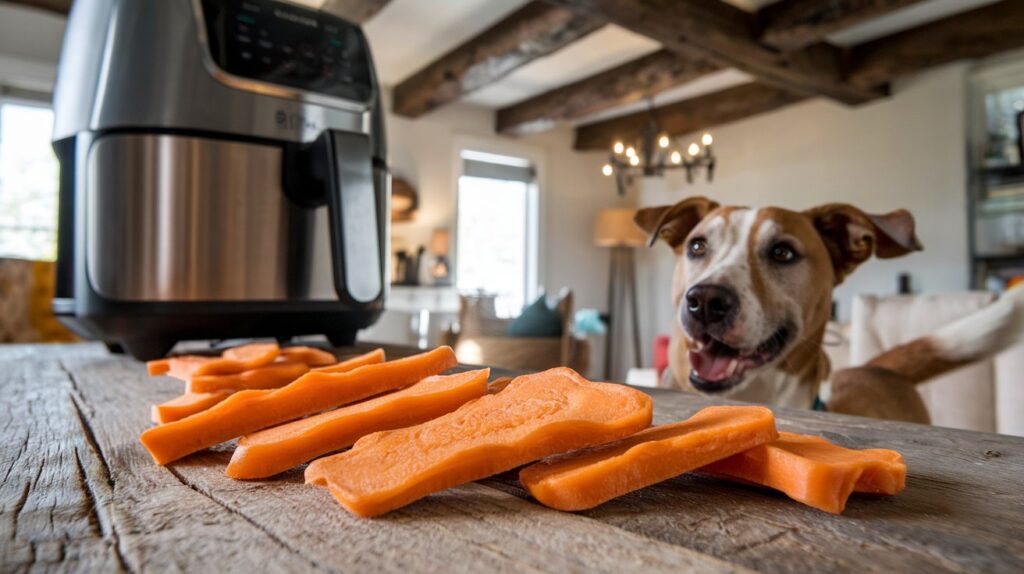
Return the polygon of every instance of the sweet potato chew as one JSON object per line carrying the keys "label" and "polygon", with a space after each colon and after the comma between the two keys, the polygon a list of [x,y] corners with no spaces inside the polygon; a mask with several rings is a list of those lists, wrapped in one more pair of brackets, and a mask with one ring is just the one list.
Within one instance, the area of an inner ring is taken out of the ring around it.
{"label": "sweet potato chew", "polygon": [[198,367],[207,362],[218,359],[214,357],[202,356],[194,355],[183,355],[148,361],[146,364],[148,373],[151,376],[167,375],[174,378],[187,381]]}
{"label": "sweet potato chew", "polygon": [[652,414],[651,398],[641,392],[621,385],[589,382],[569,368],[557,368],[535,374],[518,377],[499,393],[486,395],[462,406],[456,411],[417,426],[371,434],[358,440],[350,451],[313,461],[305,472],[306,482],[327,487],[340,504],[354,514],[364,517],[376,516],[403,506],[434,492],[490,476],[550,455],[619,439],[649,426]]}
{"label": "sweet potato chew", "polygon": [[163,424],[184,418],[205,410],[222,401],[232,394],[232,391],[217,391],[206,393],[186,393],[163,403],[151,406],[151,418],[154,423]]}
{"label": "sweet potato chew", "polygon": [[484,369],[449,375],[430,376],[407,388],[348,406],[260,431],[241,438],[226,470],[228,476],[238,479],[251,479],[272,476],[323,455],[350,446],[363,436],[380,431],[407,427],[433,419],[455,410],[468,401],[486,394],[489,369]]}
{"label": "sweet potato chew", "polygon": [[[232,389],[209,392],[189,392],[164,403],[152,407],[151,419],[157,424],[161,424],[181,419],[206,409],[222,401],[236,391]],[[365,365],[383,362],[384,354],[382,349],[377,349],[372,352],[357,356],[341,363],[333,364],[334,372],[345,372]],[[210,378],[218,380],[222,377],[232,378],[238,375],[208,375],[195,378],[201,381]],[[261,369],[282,363],[279,358],[277,362]],[[260,369],[245,372],[247,373],[261,370]],[[187,384],[186,388],[193,386]]]}
{"label": "sweet potato chew", "polygon": [[368,365],[343,373],[309,372],[285,387],[274,390],[242,390],[209,409],[181,420],[151,428],[142,433],[140,440],[147,449],[156,463],[163,465],[200,450],[246,434],[412,384],[424,378],[441,372],[456,365],[457,361],[451,347],[441,347],[428,352],[386,363]]}
{"label": "sweet potato chew", "polygon": [[305,363],[294,361],[277,361],[264,366],[233,374],[193,376],[186,384],[186,393],[203,393],[226,390],[231,392],[247,389],[273,389],[283,387],[309,371],[309,367]]}
{"label": "sweet potato chew", "polygon": [[719,477],[753,483],[779,490],[795,500],[826,512],[837,514],[842,512],[852,492],[892,495],[902,491],[905,484],[906,466],[901,455],[895,451],[883,449],[854,450],[835,445],[820,437],[782,432],[778,440],[705,466],[701,471]]}
{"label": "sweet potato chew", "polygon": [[347,372],[359,367],[367,365],[381,363],[385,361],[385,351],[379,348],[374,350],[345,360],[334,364],[310,369],[314,372],[333,373]]}
{"label": "sweet potato chew", "polygon": [[775,439],[777,435],[772,413],[768,408],[751,406],[716,406],[705,408],[686,420],[647,429],[617,442],[549,459],[527,467],[520,471],[520,481],[533,497],[545,505],[559,510],[576,511],[592,508],[619,496],[671,478]]}
{"label": "sweet potato chew", "polygon": [[286,360],[300,362],[312,367],[319,367],[331,365],[337,363],[336,357],[331,353],[317,348],[306,346],[293,346],[280,349],[280,357]]}
{"label": "sweet potato chew", "polygon": [[204,362],[196,367],[192,372],[192,376],[227,374],[232,374],[264,366],[273,362],[280,355],[280,347],[275,343],[255,343],[232,348],[223,352],[221,357]]}

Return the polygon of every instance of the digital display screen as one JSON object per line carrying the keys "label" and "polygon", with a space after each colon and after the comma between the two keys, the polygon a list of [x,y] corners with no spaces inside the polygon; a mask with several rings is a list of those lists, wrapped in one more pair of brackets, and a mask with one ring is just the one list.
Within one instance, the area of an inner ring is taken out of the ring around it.
{"label": "digital display screen", "polygon": [[372,96],[370,65],[364,36],[358,27],[339,18],[288,4],[266,0],[201,0],[211,57],[218,66],[232,75],[366,103]]}

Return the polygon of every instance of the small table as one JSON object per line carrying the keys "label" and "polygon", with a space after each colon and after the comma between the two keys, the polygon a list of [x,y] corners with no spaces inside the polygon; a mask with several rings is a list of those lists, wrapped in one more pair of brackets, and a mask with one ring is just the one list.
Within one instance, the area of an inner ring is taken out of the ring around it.
{"label": "small table", "polygon": [[459,296],[456,288],[452,286],[406,286],[392,285],[385,308],[385,313],[399,313],[408,315],[408,330],[403,333],[386,332],[388,321],[384,320],[360,334],[360,338],[370,337],[379,340],[386,337],[413,343],[421,350],[437,342],[431,341],[430,328],[432,317],[439,315],[447,315],[453,318],[459,313]]}
{"label": "small table", "polygon": [[[306,486],[300,469],[267,481],[235,481],[222,474],[232,449],[227,445],[196,454],[167,467],[155,466],[137,438],[149,424],[149,405],[177,395],[182,385],[148,377],[142,362],[110,354],[99,344],[0,347],[0,401],[3,441],[0,445],[0,572],[39,570],[111,571],[366,572],[676,572],[693,570],[731,572],[1020,572],[1024,561],[1024,439],[798,410],[776,409],[780,428],[819,434],[846,446],[894,448],[905,455],[909,469],[906,491],[892,498],[853,497],[843,516],[834,516],[794,503],[778,493],[687,475],[632,493],[587,512],[563,513],[535,504],[518,484],[514,472],[439,493],[377,519],[357,519],[340,508],[323,489]],[[656,423],[678,420],[710,403],[699,396],[653,389]],[[391,358],[416,351],[408,348],[387,348]]]}

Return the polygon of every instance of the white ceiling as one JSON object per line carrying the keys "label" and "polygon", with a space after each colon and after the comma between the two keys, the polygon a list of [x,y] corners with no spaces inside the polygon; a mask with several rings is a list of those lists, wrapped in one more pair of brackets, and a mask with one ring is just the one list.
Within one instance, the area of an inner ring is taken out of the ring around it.
{"label": "white ceiling", "polygon": [[[525,4],[528,0],[393,0],[364,26],[373,50],[380,80],[386,87],[394,85],[495,23]],[[540,58],[518,69],[501,80],[463,98],[466,103],[489,108],[500,108],[613,67],[659,49],[659,43],[616,26],[609,25],[546,57]],[[998,0],[928,0],[830,36],[829,40],[841,46],[850,46],[993,2]],[[654,100],[658,105],[686,99],[751,81],[751,77],[735,70],[724,70],[660,94]],[[615,116],[645,108],[648,104],[638,103],[587,118],[583,121]],[[752,11],[778,0],[725,0],[745,10]]]}
{"label": "white ceiling", "polygon": [[885,36],[896,32],[914,27],[961,12],[988,4],[991,4],[999,0],[930,0],[895,11],[882,17],[828,36],[827,39],[833,43],[842,46],[851,46]]}

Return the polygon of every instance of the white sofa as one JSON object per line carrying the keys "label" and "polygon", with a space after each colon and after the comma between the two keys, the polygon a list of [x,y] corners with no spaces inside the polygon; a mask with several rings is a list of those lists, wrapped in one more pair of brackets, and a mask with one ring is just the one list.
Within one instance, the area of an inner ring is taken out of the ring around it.
{"label": "white sofa", "polygon": [[[992,359],[967,366],[919,386],[919,390],[928,408],[934,425],[964,429],[1024,436],[1024,345],[1009,350]],[[855,299],[848,334],[849,347],[845,350],[841,344],[826,348],[833,360],[833,370],[847,366],[864,364],[882,351],[927,334],[939,327],[968,314],[990,303],[996,295],[985,292],[884,297],[860,296]],[[843,356],[848,353],[849,362],[843,365]]]}

